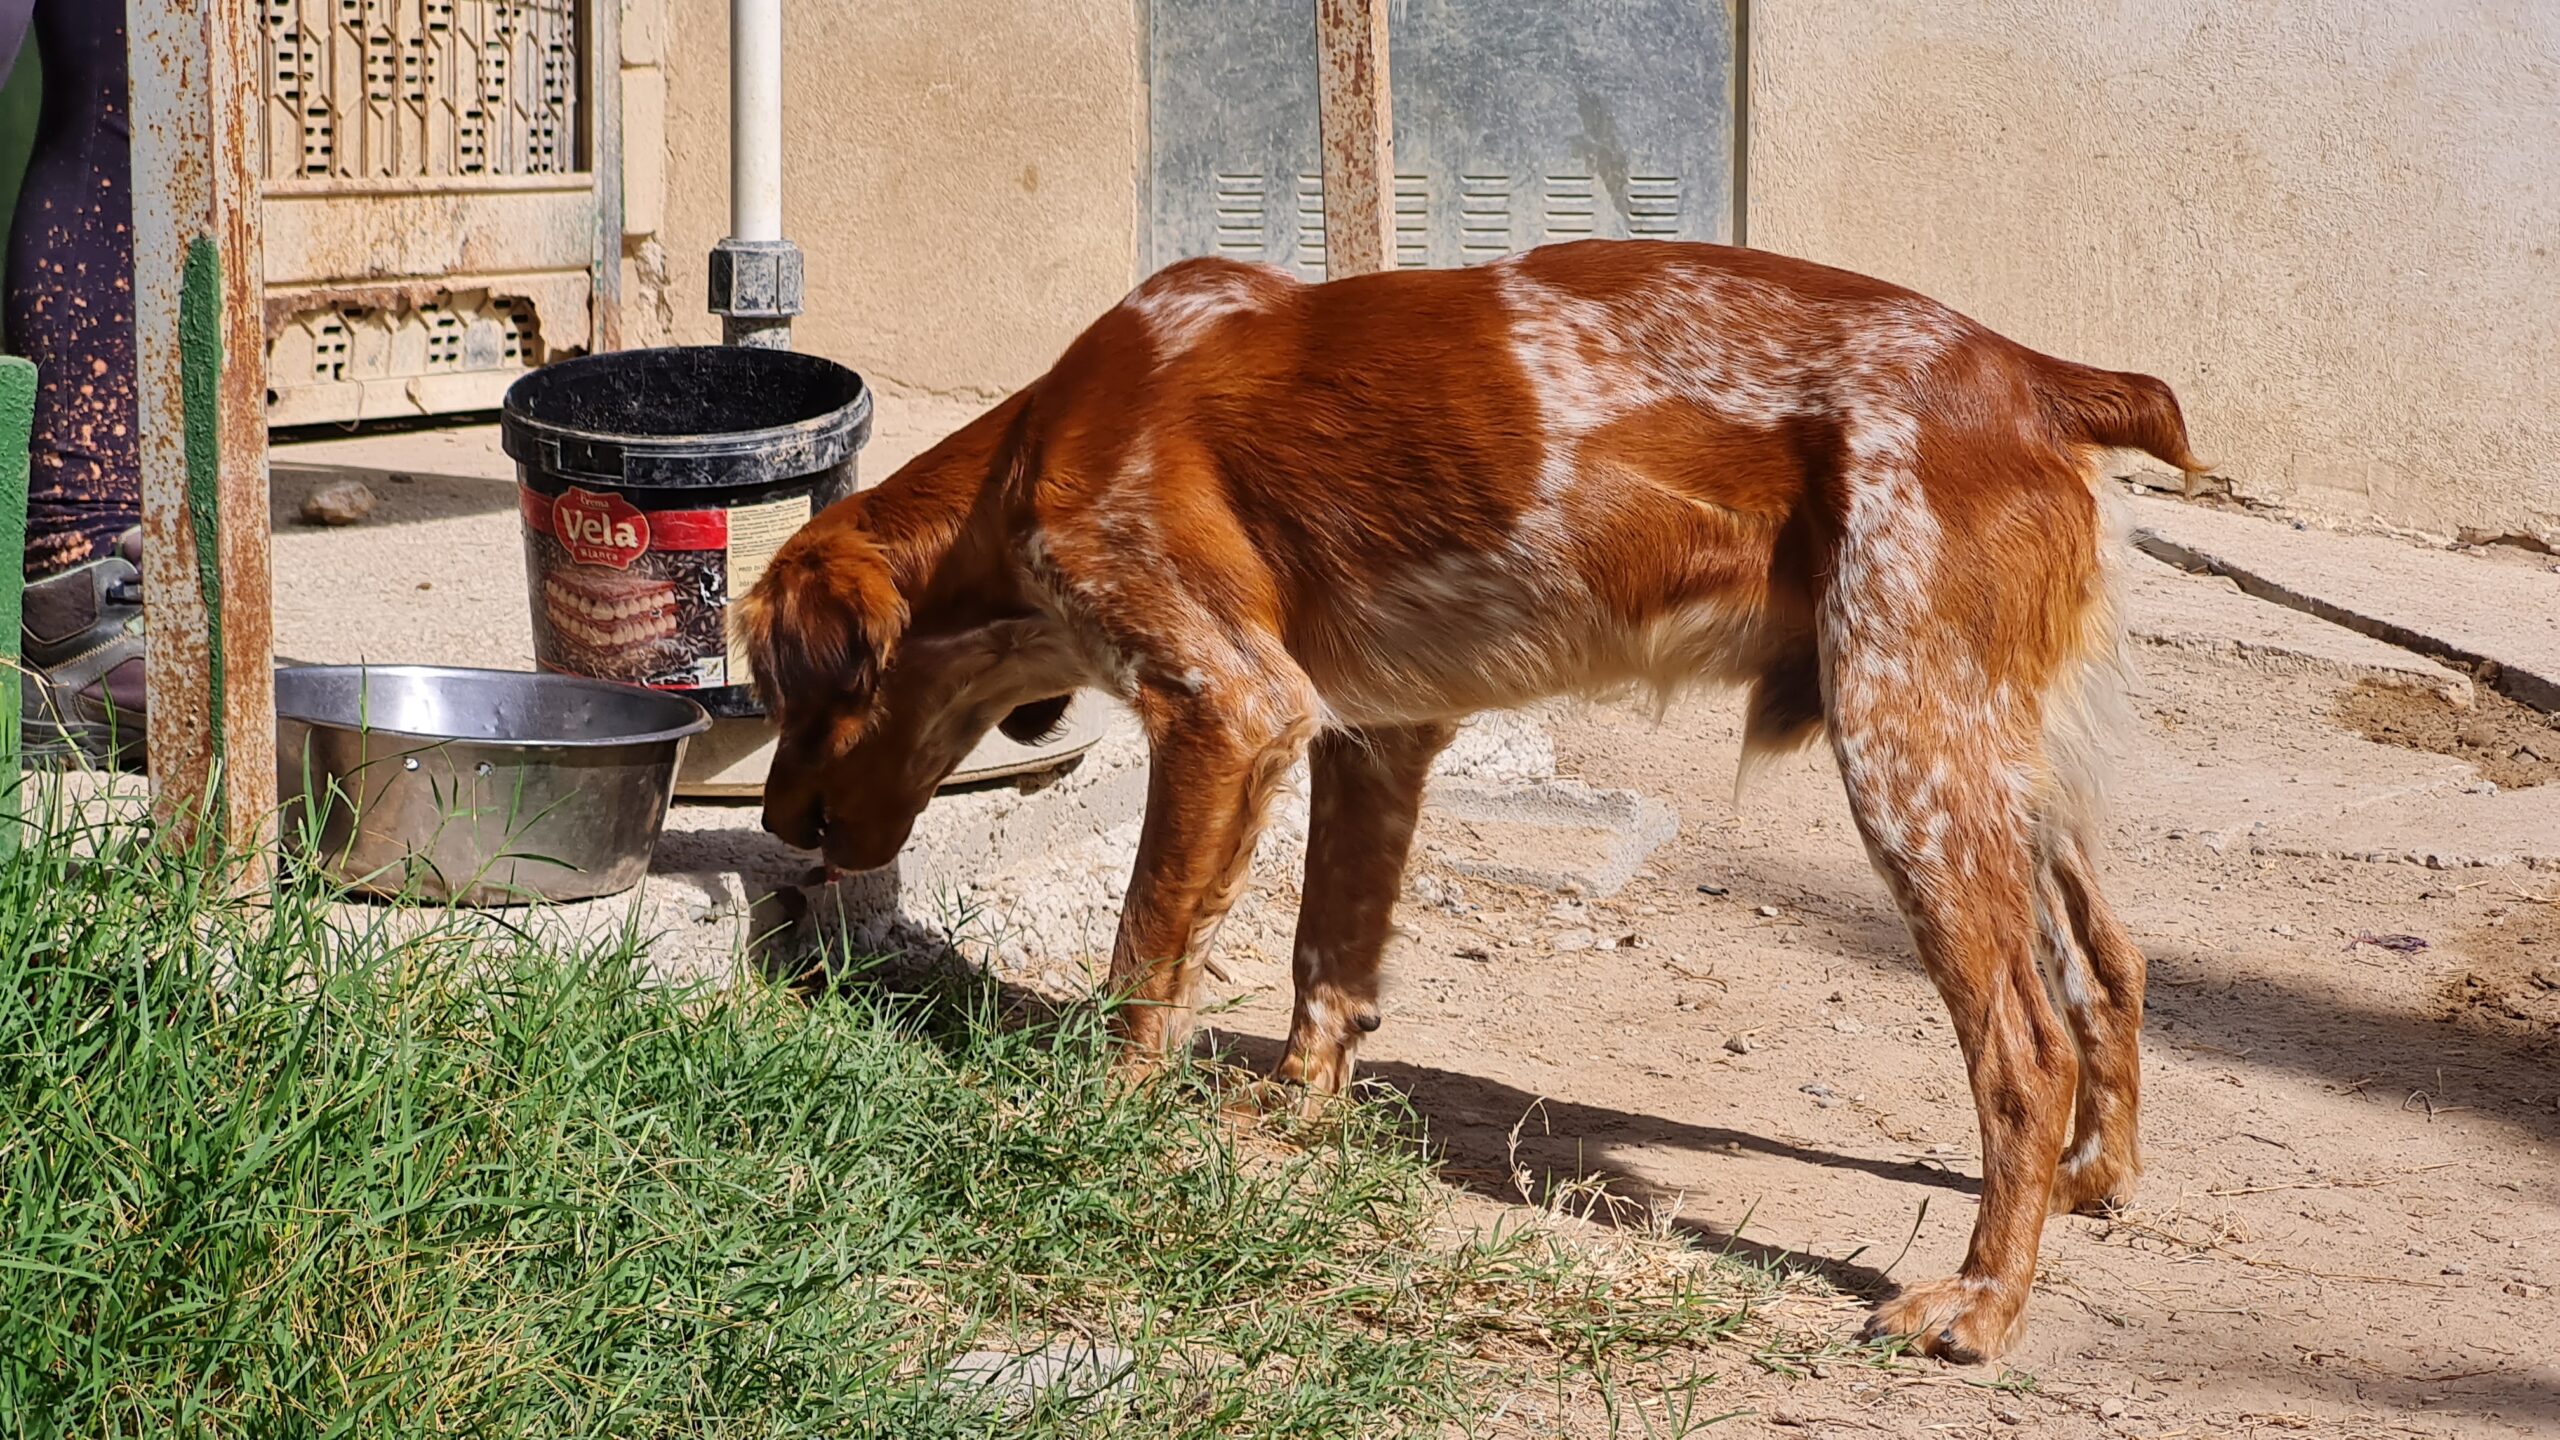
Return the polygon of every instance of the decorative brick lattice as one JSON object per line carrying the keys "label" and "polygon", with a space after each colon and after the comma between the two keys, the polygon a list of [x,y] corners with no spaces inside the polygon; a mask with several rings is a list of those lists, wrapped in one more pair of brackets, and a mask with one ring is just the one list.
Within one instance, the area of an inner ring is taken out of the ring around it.
{"label": "decorative brick lattice", "polygon": [[580,170],[581,0],[264,0],[265,177],[270,180],[457,180],[570,173]]}

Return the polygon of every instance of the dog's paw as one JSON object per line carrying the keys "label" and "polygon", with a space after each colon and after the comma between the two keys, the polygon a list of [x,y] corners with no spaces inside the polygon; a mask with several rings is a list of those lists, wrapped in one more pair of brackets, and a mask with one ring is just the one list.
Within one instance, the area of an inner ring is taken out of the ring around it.
{"label": "dog's paw", "polygon": [[1159,1047],[1124,1044],[1115,1049],[1109,1071],[1109,1086],[1117,1094],[1132,1094],[1158,1082],[1173,1068],[1172,1058]]}
{"label": "dog's paw", "polygon": [[2082,1162],[2066,1162],[2056,1172],[2049,1197],[2049,1214],[2109,1215],[2131,1207],[2139,1168],[2122,1158],[2102,1152]]}
{"label": "dog's paw", "polygon": [[1311,1099],[1338,1095],[1348,1087],[1354,1070],[1353,1046],[1339,1042],[1316,1040],[1294,1040],[1273,1074],[1274,1079],[1304,1088]]}
{"label": "dog's paw", "polygon": [[1956,1363],[1978,1363],[2005,1353],[2024,1331],[2025,1294],[1987,1279],[1957,1276],[1908,1287],[1872,1312],[1860,1336],[1867,1341],[1907,1338],[1916,1352]]}

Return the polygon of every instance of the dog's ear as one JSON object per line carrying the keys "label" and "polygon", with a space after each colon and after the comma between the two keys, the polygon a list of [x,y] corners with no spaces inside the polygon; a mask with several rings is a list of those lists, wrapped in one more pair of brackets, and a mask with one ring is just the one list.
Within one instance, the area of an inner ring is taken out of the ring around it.
{"label": "dog's ear", "polygon": [[857,708],[867,705],[908,621],[908,610],[882,554],[866,535],[849,527],[831,527],[825,534],[806,531],[785,544],[750,592],[731,608],[732,634],[746,654],[756,693],[771,716],[784,725],[803,713],[813,717],[839,703]]}
{"label": "dog's ear", "polygon": [[1025,746],[1036,746],[1056,738],[1062,727],[1072,696],[1059,696],[1017,706],[998,725],[998,730],[1009,740]]}

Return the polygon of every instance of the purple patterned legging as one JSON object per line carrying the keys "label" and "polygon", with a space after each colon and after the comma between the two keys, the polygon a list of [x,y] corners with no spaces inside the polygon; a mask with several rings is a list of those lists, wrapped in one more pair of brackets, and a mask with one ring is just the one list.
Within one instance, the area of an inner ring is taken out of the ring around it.
{"label": "purple patterned legging", "polygon": [[[37,138],[12,222],[6,273],[6,323],[9,349],[34,361],[39,371],[34,419],[25,574],[36,579],[104,555],[140,518],[130,159],[124,7],[120,0],[32,0],[32,21],[43,68],[43,102]],[[29,0],[0,0],[0,68],[8,64],[29,17]]]}

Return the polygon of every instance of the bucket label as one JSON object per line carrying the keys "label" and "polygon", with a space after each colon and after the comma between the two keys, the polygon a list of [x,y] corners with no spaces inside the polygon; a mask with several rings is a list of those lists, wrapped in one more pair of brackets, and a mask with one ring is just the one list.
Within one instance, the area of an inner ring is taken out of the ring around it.
{"label": "bucket label", "polygon": [[748,683],[747,669],[726,635],[729,599],[754,584],[784,540],[809,519],[812,505],[806,496],[730,508],[642,511],[621,496],[572,488],[553,498],[519,487],[530,574],[535,658],[542,668],[667,689],[706,690]]}
{"label": "bucket label", "polygon": [[571,487],[553,502],[555,534],[572,559],[579,564],[625,570],[649,548],[649,522],[642,512],[622,498]]}
{"label": "bucket label", "polygon": [[[762,578],[772,559],[786,540],[811,518],[809,500],[796,500],[732,508],[728,513],[727,573],[731,596],[745,595]],[[735,685],[752,683],[745,649],[732,635],[726,655],[727,673]]]}

